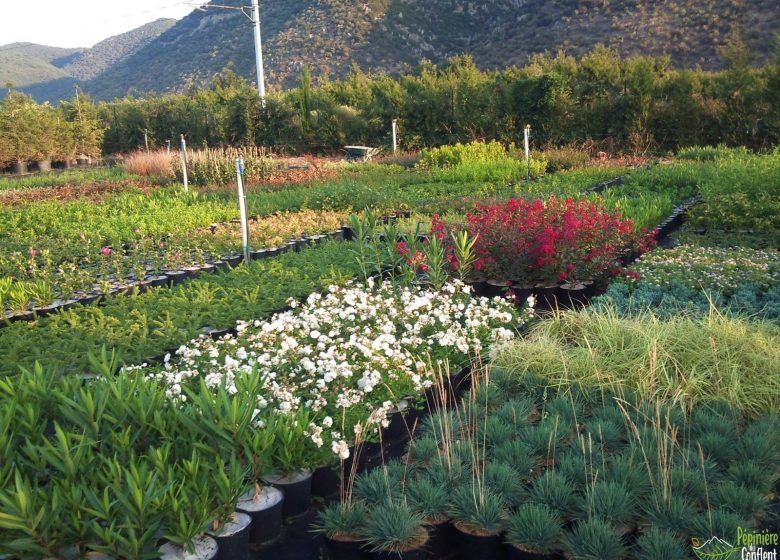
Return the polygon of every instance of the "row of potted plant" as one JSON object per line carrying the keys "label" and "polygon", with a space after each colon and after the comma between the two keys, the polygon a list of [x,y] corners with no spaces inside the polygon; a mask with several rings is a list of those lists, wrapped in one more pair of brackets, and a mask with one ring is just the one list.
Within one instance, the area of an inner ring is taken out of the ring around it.
{"label": "row of potted plant", "polygon": [[[146,558],[175,547],[189,548],[202,541],[207,525],[220,542],[220,558],[237,558],[252,533],[260,541],[275,537],[268,528],[281,526],[281,515],[299,515],[308,509],[312,470],[321,464],[349,458],[351,442],[376,436],[379,427],[389,425],[388,414],[405,402],[415,401],[432,382],[425,365],[467,361],[474,355],[512,337],[523,320],[507,300],[472,299],[463,284],[447,284],[438,292],[370,283],[366,286],[332,287],[325,296],[310,295],[306,303],[265,322],[239,323],[237,336],[201,337],[155,366],[144,364],[113,374],[119,360],[107,353],[92,363],[102,376],[83,385],[81,378],[44,374],[40,366],[4,382],[3,419],[15,427],[4,439],[3,484],[0,500],[10,513],[0,518],[0,551],[25,552],[25,558],[80,557],[90,550],[120,558]],[[68,523],[57,523],[60,516],[68,516]],[[265,482],[283,491],[265,488]],[[249,513],[236,515],[235,507]]]}
{"label": "row of potted plant", "polygon": [[728,248],[692,246],[683,245],[669,249],[655,251],[642,256],[632,267],[639,275],[642,281],[652,286],[668,286],[676,282],[692,288],[717,291],[729,296],[745,285],[757,285],[763,292],[780,284],[780,254],[775,251],[764,251],[741,247]]}
{"label": "row of potted plant", "polygon": [[778,480],[780,419],[775,413],[756,418],[744,417],[724,403],[697,409],[687,417],[679,407],[651,402],[625,391],[612,392],[567,385],[554,389],[543,379],[519,376],[495,370],[475,379],[476,385],[455,410],[438,410],[418,428],[405,456],[357,477],[339,501],[322,511],[314,528],[326,535],[328,550],[339,558],[389,557],[414,558],[442,558],[457,550],[461,558],[564,558],[593,560],[665,558],[671,560],[691,558],[690,537],[705,541],[714,535],[726,535],[735,540],[738,531],[758,530],[768,522],[771,491]]}
{"label": "row of potted plant", "polygon": [[133,293],[130,297],[108,298],[100,305],[78,305],[60,312],[26,322],[14,322],[2,329],[0,336],[0,375],[16,374],[20,367],[31,367],[36,361],[65,373],[81,373],[91,371],[88,355],[99,353],[101,346],[115,349],[125,363],[138,363],[149,357],[163,355],[166,349],[174,349],[206,330],[223,329],[233,326],[237,320],[264,316],[284,307],[288,298],[305,296],[333,284],[343,283],[360,273],[348,243],[331,241],[297,252],[288,252],[276,258],[255,261],[230,271],[206,275],[168,289],[153,288],[142,294]]}
{"label": "row of potted plant", "polygon": [[[107,246],[99,248],[97,256],[89,255],[80,262],[69,261],[56,266],[49,251],[31,248],[26,256],[16,252],[10,255],[9,265],[16,268],[15,277],[21,280],[5,277],[0,284],[0,310],[8,320],[31,319],[34,313],[45,314],[76,303],[93,301],[98,297],[127,292],[136,287],[143,293],[147,288],[179,283],[186,278],[196,277],[201,273],[237,266],[243,257],[240,251],[240,229],[233,224],[213,224],[210,228],[192,232],[184,239],[170,238],[165,241],[141,240],[129,250]],[[304,247],[330,238],[343,239],[342,215],[337,213],[304,211],[300,213],[284,214],[254,221],[250,227],[251,258],[259,259]]]}
{"label": "row of potted plant", "polygon": [[[50,252],[54,263],[70,262],[82,255],[87,255],[104,246],[131,247],[146,239],[158,239],[171,234],[184,237],[186,233],[218,223],[226,223],[237,217],[238,211],[234,196],[229,192],[214,192],[198,196],[188,195],[173,187],[153,190],[134,190],[108,195],[98,204],[89,200],[35,202],[12,208],[0,209],[2,238],[9,254],[14,252],[25,255],[31,247]],[[337,180],[321,182],[310,185],[290,185],[277,190],[252,189],[246,194],[249,216],[265,217],[281,211],[318,210],[344,211],[353,208],[376,208],[382,211],[396,209],[400,206],[415,207],[436,200],[443,200],[477,192],[484,197],[503,190],[503,185],[492,184],[434,183],[415,174],[378,174],[356,176],[348,175]],[[555,179],[546,179],[534,184],[535,189],[544,194],[545,188],[554,189],[562,180],[579,191],[591,184],[594,173],[583,170],[560,175]],[[12,274],[17,270],[13,268],[6,273]]]}

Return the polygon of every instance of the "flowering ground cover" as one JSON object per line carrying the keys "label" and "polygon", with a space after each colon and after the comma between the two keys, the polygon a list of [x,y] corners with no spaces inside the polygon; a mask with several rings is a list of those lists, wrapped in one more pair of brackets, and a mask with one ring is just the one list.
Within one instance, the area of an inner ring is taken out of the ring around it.
{"label": "flowering ground cover", "polygon": [[693,288],[720,292],[729,296],[745,285],[754,285],[764,292],[780,284],[780,254],[776,251],[763,251],[746,248],[729,248],[681,246],[665,250],[660,249],[642,256],[632,267],[646,285],[663,287],[678,283]]}
{"label": "flowering ground cover", "polygon": [[180,347],[161,367],[132,368],[160,384],[172,399],[185,394],[184,386],[197,385],[202,380],[208,388],[224,387],[231,393],[236,391],[236,376],[250,371],[258,373],[262,381],[258,402],[258,414],[274,414],[306,409],[315,418],[330,425],[315,424],[313,438],[318,445],[352,437],[354,431],[364,428],[376,432],[377,427],[387,424],[387,413],[412,404],[433,384],[432,369],[447,363],[455,370],[483,353],[487,355],[495,344],[511,340],[531,316],[529,310],[519,313],[511,300],[472,297],[468,286],[457,282],[447,283],[437,292],[413,286],[402,288],[387,282],[375,286],[370,280],[366,285],[331,286],[325,294],[311,294],[304,303],[264,321],[239,322],[236,335],[215,340],[205,336]]}

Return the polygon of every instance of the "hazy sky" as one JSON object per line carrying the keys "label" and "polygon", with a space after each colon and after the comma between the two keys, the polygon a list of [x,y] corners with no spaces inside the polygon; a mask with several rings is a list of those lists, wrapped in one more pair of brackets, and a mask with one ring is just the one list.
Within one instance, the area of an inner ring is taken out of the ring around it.
{"label": "hazy sky", "polygon": [[162,17],[179,19],[193,10],[195,5],[204,3],[194,0],[0,0],[0,45],[16,42],[30,42],[59,47],[89,47],[106,38],[125,32]]}

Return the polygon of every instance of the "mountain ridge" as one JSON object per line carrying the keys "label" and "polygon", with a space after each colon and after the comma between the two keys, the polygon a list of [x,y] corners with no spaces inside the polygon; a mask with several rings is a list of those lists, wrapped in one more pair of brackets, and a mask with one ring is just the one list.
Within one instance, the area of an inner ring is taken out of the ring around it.
{"label": "mountain ridge", "polygon": [[[775,0],[693,0],[683,3],[673,0],[452,0],[361,0],[262,0],[261,15],[266,82],[270,88],[295,87],[303,64],[309,65],[315,78],[343,77],[354,63],[365,71],[395,73],[416,67],[423,58],[440,65],[453,55],[470,54],[481,69],[494,69],[527,63],[534,54],[564,52],[578,57],[600,44],[606,44],[625,56],[640,55],[668,56],[672,66],[717,70],[728,64],[721,51],[729,42],[738,39],[750,48],[758,65],[771,59],[776,34],[780,31],[780,3]],[[252,82],[256,79],[251,24],[239,10],[208,8],[189,14],[130,53],[82,79],[82,87],[96,99],[110,99],[131,94],[182,92],[190,87],[206,85],[226,67]],[[52,94],[43,82],[24,88],[39,97]],[[247,0],[219,0],[219,5],[244,6]],[[74,78],[54,77],[53,84]],[[70,58],[86,56],[78,52]]]}

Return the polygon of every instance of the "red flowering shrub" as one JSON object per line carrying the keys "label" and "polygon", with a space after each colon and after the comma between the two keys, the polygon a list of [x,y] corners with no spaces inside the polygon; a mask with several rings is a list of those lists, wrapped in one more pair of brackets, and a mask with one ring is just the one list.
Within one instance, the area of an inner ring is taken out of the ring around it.
{"label": "red flowering shrub", "polygon": [[[467,215],[466,228],[471,238],[476,239],[474,248],[478,258],[474,266],[488,277],[532,284],[554,284],[558,282],[596,279],[608,273],[615,265],[617,258],[626,250],[645,250],[654,242],[648,231],[636,232],[632,221],[621,217],[620,212],[607,210],[602,204],[587,200],[561,199],[551,195],[547,200],[528,200],[516,198],[502,204],[477,204],[475,210]],[[431,232],[448,246],[448,258],[453,259],[446,225],[435,215]]]}

